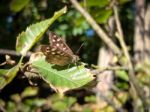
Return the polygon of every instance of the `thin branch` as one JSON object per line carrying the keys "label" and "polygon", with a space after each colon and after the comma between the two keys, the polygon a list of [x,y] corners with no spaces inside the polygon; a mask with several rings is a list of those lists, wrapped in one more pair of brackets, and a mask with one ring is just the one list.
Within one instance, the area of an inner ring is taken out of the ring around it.
{"label": "thin branch", "polygon": [[[8,55],[21,57],[22,55],[21,54],[16,52],[17,51],[5,49],[0,49],[0,55]],[[28,52],[25,57],[29,58],[30,57],[32,53],[30,52]]]}
{"label": "thin branch", "polygon": [[128,68],[120,66],[113,66],[105,67],[94,65],[91,66],[93,67],[100,70],[128,70]]}
{"label": "thin branch", "polygon": [[134,68],[132,63],[131,60],[129,53],[127,49],[127,47],[123,38],[123,32],[121,26],[120,20],[119,18],[118,9],[116,5],[114,3],[113,8],[115,17],[117,29],[119,34],[118,39],[120,43],[123,50],[123,52],[127,59],[129,72],[129,78],[131,86],[131,87],[135,87],[132,89],[135,89],[137,94],[138,94],[141,99],[143,101],[143,105],[144,103],[146,107],[146,104],[148,107],[148,105],[145,98],[143,89],[139,86],[138,82],[135,76]]}
{"label": "thin branch", "polygon": [[105,42],[108,47],[113,50],[113,52],[120,55],[121,53],[120,47],[119,49],[109,37],[103,30],[95,21],[87,11],[81,7],[79,3],[78,4],[77,0],[70,0],[70,1],[79,12],[84,16],[87,21],[93,28],[101,39]]}
{"label": "thin branch", "polygon": [[91,70],[91,73],[95,75],[99,75],[101,73],[106,71],[110,71],[123,70],[129,70],[127,68],[118,66],[110,67],[101,67],[93,65],[91,66],[97,69],[95,70]]}

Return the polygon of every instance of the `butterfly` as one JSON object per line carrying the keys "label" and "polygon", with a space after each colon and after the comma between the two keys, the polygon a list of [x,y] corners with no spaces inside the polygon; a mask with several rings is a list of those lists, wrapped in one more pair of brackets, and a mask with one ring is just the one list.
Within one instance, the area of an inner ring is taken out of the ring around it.
{"label": "butterfly", "polygon": [[50,32],[49,35],[49,40],[50,46],[48,45],[43,45],[41,46],[41,50],[46,57],[46,61],[49,63],[54,64],[60,66],[64,66],[72,63],[76,63],[79,59],[79,57],[72,52],[72,51],[64,41],[63,39],[54,33],[52,32]]}

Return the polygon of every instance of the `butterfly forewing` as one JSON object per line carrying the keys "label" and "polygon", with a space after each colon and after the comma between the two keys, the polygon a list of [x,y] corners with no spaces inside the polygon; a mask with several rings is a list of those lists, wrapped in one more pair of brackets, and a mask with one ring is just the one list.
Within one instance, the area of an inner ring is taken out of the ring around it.
{"label": "butterfly forewing", "polygon": [[50,46],[47,46],[45,45],[41,47],[41,51],[43,52],[46,57],[46,61],[52,64],[55,64],[61,66],[67,65],[67,64],[76,62],[77,60],[78,62],[78,56],[74,55],[70,48],[67,45],[62,39],[63,38],[58,37],[56,34],[51,32],[49,35]]}
{"label": "butterfly forewing", "polygon": [[55,33],[51,32],[49,34],[49,38],[50,44],[51,46],[55,46],[59,48],[57,49],[61,49],[60,50],[67,53],[68,54],[72,55],[74,53],[72,51],[64,41],[61,37],[57,36]]}

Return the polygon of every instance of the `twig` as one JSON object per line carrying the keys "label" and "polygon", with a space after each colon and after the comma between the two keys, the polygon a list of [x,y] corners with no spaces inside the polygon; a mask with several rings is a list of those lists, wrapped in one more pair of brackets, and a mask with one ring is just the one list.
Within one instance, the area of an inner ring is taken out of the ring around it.
{"label": "twig", "polygon": [[113,52],[119,55],[121,54],[121,52],[120,48],[117,47],[114,43],[103,30],[95,21],[88,12],[81,7],[79,3],[75,0],[70,0],[70,1],[74,6],[85,18],[88,22],[93,28],[101,39],[105,42],[108,47],[113,50]]}
{"label": "twig", "polygon": [[[16,52],[17,51],[5,49],[0,49],[0,55],[7,55],[5,54],[9,55],[21,57],[21,54]],[[29,58],[30,57],[32,53],[30,52],[28,52],[25,57]]]}
{"label": "twig", "polygon": [[127,49],[127,47],[123,38],[124,36],[123,37],[123,32],[121,26],[119,17],[118,12],[117,6],[114,4],[113,7],[115,17],[117,29],[119,34],[118,39],[120,43],[123,50],[123,52],[127,59],[129,72],[129,79],[131,86],[131,87],[135,87],[131,89],[135,89],[137,94],[138,94],[141,99],[143,102],[144,105],[145,103],[146,109],[148,105],[145,98],[143,89],[139,86],[138,82],[135,76],[133,64],[132,65],[131,59],[129,53]]}
{"label": "twig", "polygon": [[90,71],[93,73],[91,74],[98,75],[103,72],[106,71],[110,71],[123,70],[129,70],[127,68],[118,66],[112,67],[101,67],[93,65],[92,66],[97,69],[95,70]]}
{"label": "twig", "polygon": [[2,106],[0,106],[0,111],[3,112],[7,112],[5,108]]}
{"label": "twig", "polygon": [[128,70],[128,68],[119,66],[113,66],[105,67],[94,65],[92,63],[92,67],[93,67],[100,70]]}
{"label": "twig", "polygon": [[105,71],[110,71],[123,70],[129,70],[127,68],[118,66],[110,67],[102,67],[93,65],[91,66],[97,69],[95,70],[90,71],[95,75],[99,75],[101,73]]}

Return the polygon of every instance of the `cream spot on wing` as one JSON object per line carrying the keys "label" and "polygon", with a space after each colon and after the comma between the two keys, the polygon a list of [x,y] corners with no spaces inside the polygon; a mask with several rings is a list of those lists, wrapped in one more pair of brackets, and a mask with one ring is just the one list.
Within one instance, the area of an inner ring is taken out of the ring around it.
{"label": "cream spot on wing", "polygon": [[62,51],[57,51],[57,54],[60,54],[61,52]]}
{"label": "cream spot on wing", "polygon": [[68,48],[65,47],[63,47],[63,51],[64,51]]}
{"label": "cream spot on wing", "polygon": [[57,41],[60,41],[62,39],[58,38]]}
{"label": "cream spot on wing", "polygon": [[53,55],[57,53],[53,52],[52,52]]}
{"label": "cream spot on wing", "polygon": [[51,41],[56,42],[56,40],[54,39]]}
{"label": "cream spot on wing", "polygon": [[56,49],[57,48],[52,48],[51,51],[55,51]]}
{"label": "cream spot on wing", "polygon": [[59,44],[58,43],[55,45],[59,47]]}
{"label": "cream spot on wing", "polygon": [[65,54],[63,53],[60,54],[61,56]]}

